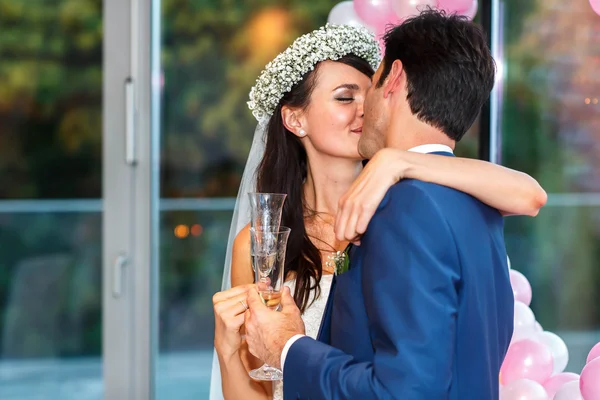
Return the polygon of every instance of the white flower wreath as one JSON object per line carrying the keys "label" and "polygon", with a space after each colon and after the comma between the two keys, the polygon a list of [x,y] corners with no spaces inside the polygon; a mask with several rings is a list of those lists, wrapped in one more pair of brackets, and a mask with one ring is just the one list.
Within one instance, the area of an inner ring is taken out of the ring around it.
{"label": "white flower wreath", "polygon": [[260,121],[270,118],[284,94],[290,91],[294,85],[301,81],[304,75],[315,67],[318,62],[329,60],[336,60],[349,54],[353,54],[366,60],[374,69],[378,68],[381,59],[379,45],[373,34],[365,28],[346,25],[336,25],[328,24],[295,40],[294,43],[267,65],[258,78],[255,85],[251,90],[248,105],[256,119]]}

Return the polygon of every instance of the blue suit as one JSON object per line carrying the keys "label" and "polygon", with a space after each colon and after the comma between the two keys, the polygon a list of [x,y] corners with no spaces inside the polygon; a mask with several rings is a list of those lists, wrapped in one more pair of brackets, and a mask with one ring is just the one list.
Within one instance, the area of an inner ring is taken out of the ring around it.
{"label": "blue suit", "polygon": [[446,187],[414,180],[403,180],[389,190],[371,221],[359,247],[351,249],[351,269],[338,277],[329,299],[318,340],[303,336],[290,347],[284,365],[284,399],[315,399],[489,400],[498,399],[500,368],[512,336],[514,303],[509,277],[503,233],[503,217],[495,210],[466,194]]}

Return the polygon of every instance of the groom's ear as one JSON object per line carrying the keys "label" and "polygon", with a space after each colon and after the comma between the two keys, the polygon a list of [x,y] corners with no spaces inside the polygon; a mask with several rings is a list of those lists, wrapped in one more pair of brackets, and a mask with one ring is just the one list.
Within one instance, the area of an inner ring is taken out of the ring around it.
{"label": "groom's ear", "polygon": [[387,77],[384,82],[383,88],[384,92],[384,97],[386,98],[392,94],[401,90],[404,84],[405,79],[405,75],[402,62],[397,58],[392,64],[390,71]]}
{"label": "groom's ear", "polygon": [[282,120],[285,128],[294,134],[299,137],[303,137],[304,136],[301,131],[303,130],[303,126],[299,110],[290,108],[286,106],[283,106],[281,112]]}

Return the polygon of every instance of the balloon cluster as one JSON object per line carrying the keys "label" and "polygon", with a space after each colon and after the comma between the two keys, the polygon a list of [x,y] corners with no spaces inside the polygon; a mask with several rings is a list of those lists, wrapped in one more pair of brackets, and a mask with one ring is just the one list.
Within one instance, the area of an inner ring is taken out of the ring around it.
{"label": "balloon cluster", "polygon": [[564,372],[569,359],[568,349],[564,341],[556,334],[543,330],[529,307],[532,297],[532,292],[530,284],[523,274],[511,268],[510,277],[515,299],[514,322],[514,330],[512,340],[500,371],[500,400],[600,400],[600,343],[596,344],[590,352],[587,358],[587,362],[580,375],[574,373]]}
{"label": "balloon cluster", "polygon": [[411,16],[415,16],[426,7],[436,8],[447,12],[466,16],[471,19],[477,14],[478,0],[353,0],[340,2],[329,12],[328,23],[340,25],[344,24],[358,26],[363,26],[369,29],[380,39],[389,24],[395,25],[400,23],[405,19]]}

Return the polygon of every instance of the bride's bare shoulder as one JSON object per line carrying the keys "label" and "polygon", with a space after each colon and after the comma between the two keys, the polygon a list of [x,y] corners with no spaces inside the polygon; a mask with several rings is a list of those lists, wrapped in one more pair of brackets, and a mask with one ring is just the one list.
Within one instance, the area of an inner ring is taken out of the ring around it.
{"label": "bride's bare shoulder", "polygon": [[255,282],[254,281],[254,274],[251,266],[250,247],[250,224],[248,224],[239,232],[234,241],[232,252],[231,279],[231,283],[232,287]]}
{"label": "bride's bare shoulder", "polygon": [[234,241],[233,249],[234,253],[237,251],[244,251],[248,254],[250,254],[250,224],[247,224],[237,235]]}

